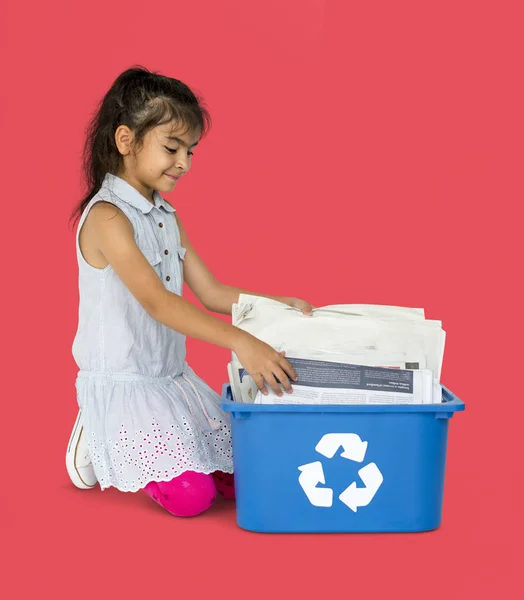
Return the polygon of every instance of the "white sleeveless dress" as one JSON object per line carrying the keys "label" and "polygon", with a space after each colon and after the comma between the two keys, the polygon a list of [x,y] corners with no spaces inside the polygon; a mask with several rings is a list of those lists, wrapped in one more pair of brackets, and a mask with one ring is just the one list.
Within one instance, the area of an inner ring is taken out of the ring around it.
{"label": "white sleeveless dress", "polygon": [[109,265],[103,269],[94,268],[85,261],[79,247],[79,232],[92,206],[99,201],[112,203],[122,210],[133,225],[137,244],[169,291],[182,296],[184,249],[181,245],[174,209],[154,190],[154,205],[123,179],[107,173],[100,189],[83,212],[76,235],[76,248],[79,270],[79,323],[73,346],[73,355],[79,369],[76,381],[77,396],[93,469],[102,489],[113,486],[123,491],[137,491],[151,481],[167,481],[188,470],[204,473],[216,471],[233,472],[230,418],[219,406],[220,398],[186,363],[185,336],[154,320],[139,303]]}

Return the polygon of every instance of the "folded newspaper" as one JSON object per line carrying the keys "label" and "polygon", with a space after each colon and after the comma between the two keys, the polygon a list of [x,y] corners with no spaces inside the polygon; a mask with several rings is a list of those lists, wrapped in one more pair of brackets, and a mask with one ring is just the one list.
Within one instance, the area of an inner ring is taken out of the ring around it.
{"label": "folded newspaper", "polygon": [[298,377],[298,381],[293,384],[293,392],[277,396],[270,388],[267,397],[260,392],[255,395],[255,403],[290,404],[429,404],[442,401],[441,389],[430,370],[405,370],[338,363],[292,358],[288,358]]}
{"label": "folded newspaper", "polygon": [[270,395],[260,394],[254,381],[245,371],[234,353],[228,370],[234,401],[239,402],[339,404],[344,403],[429,403],[442,401],[440,381],[445,339],[440,321],[426,321],[423,309],[375,305],[335,305],[314,309],[311,317],[282,303],[262,297],[241,294],[238,304],[233,305],[233,324],[267,343],[279,351],[285,350],[287,358],[297,371],[298,381],[293,384],[293,393],[279,397],[266,385]]}

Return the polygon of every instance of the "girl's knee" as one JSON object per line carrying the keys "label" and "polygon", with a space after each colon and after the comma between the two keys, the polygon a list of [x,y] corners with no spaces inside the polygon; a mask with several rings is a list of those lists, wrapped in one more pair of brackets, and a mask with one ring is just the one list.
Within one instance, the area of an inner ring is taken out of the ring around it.
{"label": "girl's knee", "polygon": [[149,482],[144,489],[146,493],[171,514],[181,517],[190,517],[199,515],[209,509],[213,504],[216,498],[216,488],[212,475],[188,471],[167,482]]}

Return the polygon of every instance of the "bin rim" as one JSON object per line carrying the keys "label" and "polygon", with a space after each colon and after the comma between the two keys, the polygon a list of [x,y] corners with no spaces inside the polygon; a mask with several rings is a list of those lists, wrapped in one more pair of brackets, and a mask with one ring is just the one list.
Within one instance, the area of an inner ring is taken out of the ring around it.
{"label": "bin rim", "polygon": [[397,405],[381,404],[370,405],[366,404],[349,404],[345,405],[335,404],[266,404],[238,403],[233,400],[230,383],[224,383],[222,387],[221,408],[225,411],[231,413],[448,413],[453,413],[465,410],[465,403],[454,394],[445,386],[441,384],[443,395],[443,402],[436,404],[401,404]]}

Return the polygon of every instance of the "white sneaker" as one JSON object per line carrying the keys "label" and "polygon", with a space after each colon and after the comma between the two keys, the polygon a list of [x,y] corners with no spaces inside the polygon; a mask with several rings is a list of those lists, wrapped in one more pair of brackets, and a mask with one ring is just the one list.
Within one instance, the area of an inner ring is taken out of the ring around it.
{"label": "white sneaker", "polygon": [[86,440],[83,434],[83,428],[81,415],[81,411],[79,411],[69,442],[66,454],[66,465],[67,471],[71,480],[75,486],[81,489],[88,489],[92,488],[96,485],[97,479],[91,461]]}

